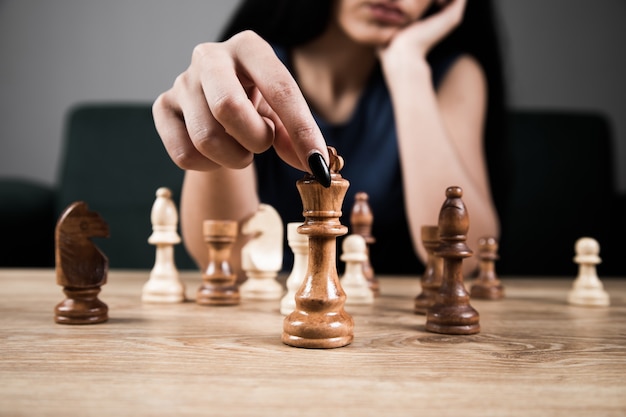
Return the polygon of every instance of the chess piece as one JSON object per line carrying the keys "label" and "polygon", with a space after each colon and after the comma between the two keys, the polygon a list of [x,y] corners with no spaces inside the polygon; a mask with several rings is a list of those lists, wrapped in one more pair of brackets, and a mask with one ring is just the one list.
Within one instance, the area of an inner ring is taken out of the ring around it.
{"label": "chess piece", "polygon": [[493,237],[481,237],[478,242],[478,251],[477,256],[479,259],[479,269],[477,278],[472,282],[470,293],[470,298],[495,300],[504,298],[504,288],[495,271],[495,262],[498,258],[498,241]]}
{"label": "chess piece", "polygon": [[373,221],[373,215],[368,201],[369,195],[364,192],[359,192],[355,194],[355,199],[350,218],[352,233],[360,235],[365,239],[367,246],[367,257],[363,263],[363,272],[375,297],[380,294],[380,285],[370,261],[370,245],[374,243],[375,239],[371,233]]}
{"label": "chess piece", "polygon": [[469,227],[469,216],[462,198],[462,189],[458,187],[449,187],[446,191],[446,199],[441,208],[438,222],[440,245],[434,254],[443,258],[443,277],[436,301],[427,311],[426,330],[437,333],[452,334],[473,334],[480,332],[479,314],[469,303],[470,298],[463,281],[462,262],[464,258],[471,256],[472,252],[466,244],[467,234]]}
{"label": "chess piece", "polygon": [[309,236],[309,256],[307,272],[302,285],[296,294],[296,308],[284,320],[282,338],[283,343],[296,347],[311,348],[333,348],[345,346],[352,342],[354,322],[352,318],[344,309],[346,296],[339,282],[336,265],[336,238],[347,233],[347,227],[340,224],[341,208],[349,183],[339,173],[343,165],[343,160],[332,147],[328,147],[330,159],[331,182],[329,188],[325,187],[312,176],[306,174],[304,178],[297,181],[297,187],[302,199],[305,221],[297,230]]}
{"label": "chess piece", "polygon": [[291,222],[287,224],[287,237],[288,243],[294,255],[294,262],[290,273],[286,281],[287,292],[282,299],[280,308],[281,314],[286,315],[290,314],[296,308],[295,297],[296,293],[300,288],[307,272],[308,262],[308,249],[309,251],[308,237],[304,234],[299,233],[297,229],[303,223],[295,222]]}
{"label": "chess piece", "polygon": [[179,244],[182,240],[177,232],[178,220],[177,208],[172,200],[171,190],[163,186],[156,190],[156,198],[153,204],[151,212],[152,233],[148,239],[148,243],[156,246],[155,262],[150,274],[149,279],[144,285],[142,291],[142,301],[146,302],[167,303],[176,303],[185,301],[185,288],[179,277],[174,258],[174,245]]}
{"label": "chess piece", "polygon": [[361,235],[355,234],[351,234],[344,239],[342,245],[343,252],[340,259],[346,263],[345,271],[340,281],[342,287],[346,294],[346,305],[364,305],[373,304],[374,300],[374,295],[363,272],[363,266],[367,256],[367,245],[365,240]]}
{"label": "chess piece", "polygon": [[573,261],[579,265],[578,274],[568,295],[568,303],[573,305],[586,306],[606,306],[610,305],[610,301],[608,293],[604,290],[602,282],[599,280],[596,269],[596,265],[602,262],[599,256],[600,249],[599,244],[595,239],[588,237],[584,237],[577,240],[575,246],[576,255]]}
{"label": "chess piece", "polygon": [[414,312],[417,314],[426,314],[428,308],[434,304],[442,281],[443,269],[443,259],[433,253],[439,246],[439,234],[437,225],[424,225],[421,229],[421,238],[427,253],[427,260],[425,270],[421,277],[421,293],[416,296],[414,302]]}
{"label": "chess piece", "polygon": [[231,251],[237,235],[238,229],[238,225],[236,221],[228,220],[205,220],[203,223],[203,229],[204,239],[208,247],[208,264],[202,276],[203,283],[199,288],[197,292],[196,303],[203,305],[235,305],[240,303],[240,296],[238,288],[236,284],[236,273],[234,272],[230,262]]}
{"label": "chess piece", "polygon": [[109,237],[109,226],[98,213],[90,210],[85,202],[79,201],[68,206],[60,216],[55,229],[55,255],[57,284],[63,287],[63,291],[67,298],[55,307],[55,322],[62,324],[93,324],[108,321],[108,306],[97,298],[102,286],[106,283],[108,271],[108,259],[90,239],[94,237]]}
{"label": "chess piece", "polygon": [[282,266],[283,258],[283,225],[281,217],[272,206],[265,204],[260,204],[258,211],[242,225],[242,233],[253,237],[243,246],[241,257],[242,267],[248,279],[239,287],[240,298],[262,300],[279,300],[283,294],[283,286],[275,279]]}

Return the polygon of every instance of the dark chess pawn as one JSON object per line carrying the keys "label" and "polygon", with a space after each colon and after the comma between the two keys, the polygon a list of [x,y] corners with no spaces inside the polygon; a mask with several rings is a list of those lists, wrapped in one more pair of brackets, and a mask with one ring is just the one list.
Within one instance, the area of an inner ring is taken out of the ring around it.
{"label": "dark chess pawn", "polygon": [[420,281],[421,285],[421,293],[416,296],[414,302],[414,312],[417,314],[426,314],[427,310],[435,303],[438,291],[441,285],[443,272],[443,262],[442,258],[434,254],[435,250],[439,248],[439,234],[437,225],[426,225],[421,227],[421,238],[424,246],[427,252],[427,260],[425,269]]}
{"label": "dark chess pawn", "polygon": [[471,298],[495,300],[504,298],[504,288],[497,276],[495,269],[495,262],[498,258],[498,241],[493,237],[481,237],[478,242],[478,252],[476,256],[479,258],[479,269],[477,278],[472,283],[470,293]]}
{"label": "dark chess pawn", "polygon": [[62,324],[93,324],[108,321],[108,306],[97,298],[102,286],[106,283],[108,271],[108,259],[90,239],[94,237],[109,237],[109,228],[107,224],[98,213],[89,210],[87,204],[83,202],[73,202],[60,216],[56,226],[55,235],[55,255],[57,284],[63,286],[63,290],[67,298],[55,307],[55,322]]}
{"label": "dark chess pawn", "polygon": [[375,243],[375,239],[371,232],[374,218],[368,201],[369,197],[367,193],[363,192],[359,192],[355,194],[355,199],[351,213],[350,219],[352,234],[357,234],[363,237],[367,245],[367,258],[363,263],[363,272],[369,284],[370,289],[375,297],[380,295],[380,285],[370,261],[370,246]]}
{"label": "dark chess pawn", "polygon": [[465,288],[462,267],[463,259],[472,255],[472,252],[466,244],[469,227],[469,216],[462,198],[462,189],[458,187],[449,187],[446,191],[446,199],[440,211],[438,224],[440,243],[439,247],[434,254],[443,258],[443,277],[436,303],[427,310],[426,330],[433,332],[447,334],[473,334],[480,332],[479,313],[469,304],[470,298]]}
{"label": "dark chess pawn", "polygon": [[240,293],[236,283],[237,277],[230,263],[232,248],[238,232],[238,222],[231,220],[204,220],[203,225],[203,236],[208,248],[208,264],[202,275],[203,282],[197,291],[196,303],[202,305],[236,305],[240,303]]}

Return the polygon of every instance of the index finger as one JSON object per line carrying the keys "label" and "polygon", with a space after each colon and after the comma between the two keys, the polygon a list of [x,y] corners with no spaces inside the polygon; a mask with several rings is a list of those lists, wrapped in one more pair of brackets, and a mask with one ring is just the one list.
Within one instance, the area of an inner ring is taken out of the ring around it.
{"label": "index finger", "polygon": [[226,42],[233,42],[237,52],[235,58],[238,64],[245,73],[253,82],[264,98],[281,120],[293,143],[295,151],[303,166],[309,166],[316,177],[320,174],[312,164],[312,160],[318,160],[320,154],[328,166],[329,158],[326,143],[318,126],[299,87],[289,71],[276,55],[271,46],[257,35],[247,30],[234,36]]}

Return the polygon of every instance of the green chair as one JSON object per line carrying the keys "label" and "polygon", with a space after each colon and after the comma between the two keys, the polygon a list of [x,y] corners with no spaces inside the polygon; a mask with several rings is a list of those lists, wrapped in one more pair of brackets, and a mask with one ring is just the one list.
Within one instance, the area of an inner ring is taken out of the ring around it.
{"label": "green chair", "polygon": [[[578,268],[573,262],[575,240],[583,236],[594,237],[600,242],[603,263],[598,266],[600,276],[625,275],[620,249],[625,247],[622,240],[626,230],[626,197],[615,192],[612,133],[608,119],[599,113],[526,110],[511,111],[508,120],[510,134],[494,147],[487,149],[494,195],[501,218],[500,258],[495,266],[500,275],[509,275],[574,277]],[[96,242],[109,258],[111,268],[147,269],[153,267],[155,251],[146,241],[151,233],[150,213],[157,188],[164,186],[171,189],[178,205],[183,173],[169,158],[156,132],[149,103],[126,104],[118,103],[84,103],[70,110],[67,117],[63,155],[57,189],[53,190],[34,184],[13,180],[0,181],[0,232],[5,237],[0,244],[0,266],[53,266],[53,225],[63,209],[73,201],[83,200],[109,223],[111,237]],[[175,248],[176,264],[181,269],[196,269],[181,243]]]}
{"label": "green chair", "polygon": [[[169,158],[155,129],[150,104],[114,104],[84,104],[74,108],[69,113],[66,124],[64,157],[61,166],[56,204],[57,215],[72,202],[80,200],[85,201],[91,209],[100,213],[110,226],[110,238],[96,242],[109,258],[110,268],[150,268],[154,265],[155,248],[146,242],[152,231],[150,214],[156,191],[159,187],[170,187],[177,205],[184,173]],[[181,244],[175,247],[176,264],[181,269],[195,268]]]}
{"label": "green chair", "polygon": [[48,267],[54,265],[55,195],[54,190],[47,185],[34,181],[18,178],[1,178],[0,186],[0,267]]}
{"label": "green chair", "polygon": [[[111,237],[94,241],[108,257],[111,268],[148,269],[154,265],[155,248],[146,241],[152,232],[150,214],[158,187],[170,187],[177,205],[184,173],[169,158],[154,127],[150,104],[100,103],[85,103],[70,109],[66,120],[60,173],[56,189],[48,189],[41,185],[19,180],[0,180],[0,195],[2,199],[0,230],[11,238],[2,242],[0,266],[50,267],[54,265],[54,227],[61,212],[74,201],[85,201],[91,209],[100,213],[109,225]],[[194,265],[181,244],[174,249],[178,269],[194,269]]]}

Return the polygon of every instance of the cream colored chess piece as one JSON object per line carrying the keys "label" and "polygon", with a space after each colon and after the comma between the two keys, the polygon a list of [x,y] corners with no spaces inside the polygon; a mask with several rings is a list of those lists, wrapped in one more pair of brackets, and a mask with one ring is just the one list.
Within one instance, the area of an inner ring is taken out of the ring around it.
{"label": "cream colored chess piece", "polygon": [[153,231],[147,242],[156,246],[155,262],[148,281],[144,284],[142,292],[142,301],[162,303],[177,303],[185,300],[185,288],[179,277],[174,258],[174,245],[180,243],[181,239],[177,232],[178,218],[177,210],[171,198],[171,191],[165,187],[161,187],[156,192],[156,198],[151,211],[151,219]]}
{"label": "cream colored chess piece", "polygon": [[275,279],[282,266],[283,258],[283,225],[281,217],[273,207],[267,204],[260,204],[258,211],[242,225],[242,233],[246,235],[252,235],[252,239],[246,243],[242,249],[242,268],[248,278],[239,288],[240,296],[246,299],[269,300],[277,300],[281,298],[284,292],[283,286]]}
{"label": "cream colored chess piece", "polygon": [[290,314],[296,307],[295,300],[295,296],[302,283],[307,272],[308,264],[308,253],[309,247],[308,240],[308,236],[304,234],[298,233],[297,228],[303,223],[295,222],[291,222],[287,224],[287,237],[288,243],[294,255],[294,261],[292,269],[286,281],[287,292],[281,301],[281,305],[280,310],[281,314],[286,315]]}
{"label": "cream colored chess piece", "polygon": [[576,255],[573,260],[579,265],[579,272],[568,295],[568,301],[570,304],[584,306],[608,306],[610,303],[609,297],[597,275],[596,269],[596,265],[602,262],[599,256],[600,248],[598,243],[594,238],[584,237],[577,240],[575,247]]}
{"label": "cream colored chess piece", "polygon": [[345,262],[345,271],[340,281],[342,287],[346,295],[346,305],[365,305],[374,303],[374,294],[370,288],[369,283],[363,271],[364,262],[367,261],[367,245],[365,240],[362,236],[355,234],[351,234],[344,239],[342,246],[342,254],[340,259]]}

